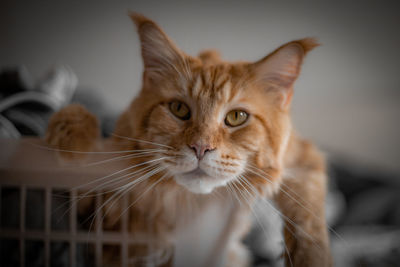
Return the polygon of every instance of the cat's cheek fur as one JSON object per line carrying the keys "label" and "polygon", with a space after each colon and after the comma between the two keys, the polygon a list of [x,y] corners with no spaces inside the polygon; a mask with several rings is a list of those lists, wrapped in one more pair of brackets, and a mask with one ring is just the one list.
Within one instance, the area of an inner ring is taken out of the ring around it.
{"label": "cat's cheek fur", "polygon": [[[172,158],[174,159],[165,159],[162,163],[164,166],[168,168],[170,174],[175,176],[176,175],[183,173],[189,172],[197,168],[198,164],[198,161],[196,157],[192,151],[187,147],[184,147],[180,150],[179,150],[178,154],[183,156]],[[172,156],[175,155],[171,152],[166,155],[168,156]]]}
{"label": "cat's cheek fur", "polygon": [[147,139],[159,143],[167,145],[172,144],[174,137],[178,137],[182,130],[182,122],[177,121],[173,116],[166,106],[167,105],[160,104],[151,110],[149,115],[146,121],[143,123],[147,125]]}

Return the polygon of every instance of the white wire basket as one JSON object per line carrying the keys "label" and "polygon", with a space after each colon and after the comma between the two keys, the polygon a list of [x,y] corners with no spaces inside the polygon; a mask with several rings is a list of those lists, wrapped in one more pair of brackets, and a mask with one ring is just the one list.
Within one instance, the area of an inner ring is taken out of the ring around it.
{"label": "white wire basket", "polygon": [[[152,258],[134,259],[129,255],[135,245],[149,245],[145,237],[135,233],[134,239],[128,229],[129,212],[122,213],[116,227],[109,229],[103,224],[101,213],[101,207],[104,202],[103,191],[94,191],[91,195],[94,204],[92,208],[96,215],[89,218],[80,218],[78,212],[80,202],[77,197],[93,188],[93,180],[110,173],[114,169],[118,169],[118,164],[89,166],[78,167],[73,165],[60,167],[60,163],[55,152],[48,150],[42,139],[27,138],[20,140],[0,140],[0,255],[0,266],[104,266],[104,250],[114,251],[113,255],[120,255],[114,259],[113,266],[158,266],[157,261],[162,261],[170,257],[171,251],[159,251]],[[122,210],[128,210],[128,198],[125,194],[119,201],[122,206]],[[101,160],[105,155],[99,155],[91,159]]]}

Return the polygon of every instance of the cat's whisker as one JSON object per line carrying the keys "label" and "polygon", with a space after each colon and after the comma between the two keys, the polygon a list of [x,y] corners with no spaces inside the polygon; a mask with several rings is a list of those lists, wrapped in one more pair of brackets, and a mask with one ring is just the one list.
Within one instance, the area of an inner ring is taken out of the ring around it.
{"label": "cat's whisker", "polygon": [[[121,176],[112,180],[100,184],[92,188],[84,194],[76,197],[76,198],[66,202],[61,205],[56,209],[61,208],[75,201],[76,202],[84,198],[102,195],[111,192],[118,190],[119,189],[109,190],[108,192],[102,193],[102,192],[89,195],[91,193],[97,191],[103,187],[110,184],[114,183],[121,182],[122,179],[127,180],[133,178],[136,174],[141,173],[148,170],[148,169],[153,168],[157,165],[157,161],[155,165],[151,165],[140,169],[133,172],[128,173]],[[99,182],[100,180],[104,180],[105,178],[109,178],[117,174],[115,173],[113,174],[105,176],[107,177],[102,177],[92,182]],[[145,164],[154,163],[154,159],[153,161],[149,161],[138,164],[134,166],[133,167],[139,167],[145,165]],[[132,167],[133,166],[130,167],[120,171],[117,172],[121,173],[120,172],[125,170],[132,169]],[[71,208],[71,207],[60,217],[62,218]],[[85,184],[85,187],[86,186],[93,183],[91,182]],[[74,188],[77,190],[83,186],[81,186]],[[164,158],[159,158],[161,159],[168,158],[166,157],[162,157]]]}
{"label": "cat's whisker", "polygon": [[[306,236],[312,243],[320,249],[322,250],[322,248],[316,243],[314,238],[309,234],[300,226],[297,224],[291,219],[285,215],[277,209],[270,203],[264,198],[261,196],[259,194],[255,188],[248,182],[247,184],[252,187],[252,192],[258,196],[262,203],[266,204],[283,219],[291,225],[296,229],[300,230],[300,232]],[[291,232],[289,228],[286,229],[294,236],[296,236],[296,234],[292,232]]]}
{"label": "cat's whisker", "polygon": [[238,195],[237,194],[236,190],[233,186],[234,182],[228,182],[227,185],[231,193],[237,202],[238,202],[240,206],[244,206],[243,205]]}
{"label": "cat's whisker", "polygon": [[[301,206],[303,208],[314,215],[315,217],[319,218],[318,216],[311,211],[311,209],[305,206],[306,204],[310,205],[312,205],[302,198],[295,192],[282,182],[281,181],[281,185],[282,185],[289,191],[290,191],[300,198],[300,199],[306,203],[307,204],[300,203],[300,200],[295,199],[290,193],[281,188],[278,189],[281,191],[291,199]],[[255,174],[261,178],[265,179],[266,180],[270,183],[274,183],[267,177],[269,176],[267,173],[263,172],[264,175],[265,173],[265,176],[260,173],[259,171],[263,171],[259,169],[252,170],[247,168],[246,170],[251,172],[251,173]]]}
{"label": "cat's whisker", "polygon": [[[311,206],[312,205],[300,196],[293,190],[282,181],[281,180],[281,185],[287,189],[289,191],[295,195],[300,199],[305,202],[304,205],[307,204]],[[264,174],[265,176],[270,178],[270,175],[261,169],[251,164],[248,164],[250,168],[252,168],[254,171],[259,172],[257,175]],[[272,183],[271,180],[268,179],[269,182]],[[284,191],[283,191],[283,192],[287,193]]]}
{"label": "cat's whisker", "polygon": [[[251,202],[252,201],[254,200],[254,195],[251,194],[246,187],[245,184],[243,184],[245,178],[243,176],[239,175],[237,178],[239,179],[237,180],[239,184],[247,194],[247,198],[248,206],[251,208],[249,209],[253,209],[253,206]],[[245,198],[245,195],[244,196]]]}
{"label": "cat's whisker", "polygon": [[127,159],[131,159],[153,154],[155,154],[158,152],[163,152],[166,150],[153,150],[149,151],[146,151],[134,154],[130,154],[116,157],[104,160],[93,162],[83,165],[87,167],[90,166],[94,166],[106,163],[122,160]]}
{"label": "cat's whisker", "polygon": [[[280,187],[279,190],[285,194],[287,196],[294,201],[304,209],[310,213],[316,218],[320,220],[321,220],[321,218],[313,212],[311,206],[312,206],[310,202],[309,202],[303,198],[288,186],[282,181],[281,182],[281,186],[282,186],[287,190],[285,190]],[[262,176],[260,177],[265,178],[268,180],[270,180],[265,177],[261,177],[263,176],[259,173],[257,175]],[[297,196],[298,198],[297,200],[293,195]],[[265,175],[269,175],[267,174],[264,172]],[[311,207],[309,207],[305,206],[307,205]],[[330,230],[334,231],[333,229]],[[289,192],[290,190],[290,194]]]}
{"label": "cat's whisker", "polygon": [[[150,170],[151,171],[156,168],[159,164],[158,162],[151,162],[151,165],[135,171],[133,172],[128,173],[112,180],[106,182],[99,185],[94,188],[93,188],[88,192],[92,192],[98,190],[99,186],[103,187],[108,186],[111,182],[111,184],[121,182],[121,180],[128,180],[135,177],[138,174],[142,174],[140,173],[146,172]],[[164,157],[160,159],[164,159],[169,157]],[[126,186],[126,184],[124,185],[122,185],[122,187]],[[136,180],[132,181],[133,182]]]}
{"label": "cat's whisker", "polygon": [[[89,194],[96,191],[100,187],[104,185],[105,184],[100,184],[90,190],[86,192],[82,195],[79,195],[69,201],[65,202],[61,205],[60,205],[54,210],[56,211],[66,206],[66,205],[70,205],[70,206],[64,213],[61,217],[62,218],[72,207],[70,204],[75,202],[76,203],[85,198],[100,196],[105,194],[111,191],[111,192],[114,190],[111,190],[107,192],[98,192],[93,194]],[[134,173],[130,173],[126,174],[116,179],[119,179],[125,177],[128,175],[132,175]],[[65,196],[53,195],[59,197],[70,198],[69,196],[67,197]],[[148,168],[152,166],[149,166],[145,168]],[[114,182],[114,180],[110,181],[113,182]],[[64,191],[67,192],[69,191]]]}
{"label": "cat's whisker", "polygon": [[[79,195],[69,201],[68,201],[57,207],[55,211],[67,205],[70,207],[59,217],[62,218],[72,209],[72,205],[70,205],[72,203],[77,203],[81,200],[85,198],[93,197],[97,197],[103,195],[113,192],[117,191],[121,188],[118,187],[114,189],[106,191],[107,192],[98,192],[94,194],[89,194],[91,193],[100,190],[102,186],[103,187],[110,182],[114,183],[115,182],[119,182],[117,181],[111,180],[113,181],[109,181],[106,183],[101,184],[90,190],[82,195]],[[116,179],[120,180],[125,177],[127,177],[123,180],[127,180],[133,178],[135,175],[140,174],[146,171],[151,168],[155,169],[158,166],[152,165],[124,175]]]}
{"label": "cat's whisker", "polygon": [[[250,199],[254,199],[256,195],[260,200],[263,196],[259,196],[258,191],[252,185],[248,183],[246,177],[242,176],[239,176],[237,182],[238,180],[239,185],[243,188],[245,192],[241,191],[243,190],[238,189],[238,191],[247,202],[248,206],[265,234],[267,234],[267,232],[258,216],[257,215],[256,210],[255,212],[253,206],[250,202]],[[293,266],[292,262],[290,258],[290,254],[286,244],[284,243],[285,250],[288,255],[291,266]],[[250,193],[246,187],[242,183],[242,181],[246,183],[249,188],[253,193],[253,194]],[[291,232],[289,228],[288,230],[295,236],[293,232]],[[248,195],[246,198],[245,191]]]}
{"label": "cat's whisker", "polygon": [[[237,181],[236,181],[232,183],[232,185],[235,189],[235,192],[237,192],[237,195],[240,202],[241,206],[245,207],[249,206],[249,203],[246,198],[241,191],[238,185],[236,185],[236,182],[241,183]],[[244,200],[245,204],[243,202]],[[246,204],[248,205],[245,205]]]}
{"label": "cat's whisker", "polygon": [[[258,176],[258,177],[262,178],[271,184],[273,184],[273,183],[269,174],[266,173],[260,169],[249,166],[251,167],[249,169],[247,166],[246,170]],[[279,188],[280,192],[281,191],[290,198],[297,203],[307,210],[307,208],[303,205],[310,204],[308,205],[312,205],[302,198],[296,193],[292,190],[285,184],[281,180],[280,185],[281,185],[285,187],[287,189],[291,191],[298,196],[301,200],[305,202],[307,204],[303,204],[299,202],[301,201],[295,199],[291,194],[280,187]]]}
{"label": "cat's whisker", "polygon": [[211,194],[212,197],[216,197],[218,199],[223,199],[223,197],[221,193],[217,190],[213,190]]}
{"label": "cat's whisker", "polygon": [[[261,199],[262,203],[266,204],[274,211],[286,222],[287,222],[297,230],[298,230],[308,239],[318,248],[322,251],[322,249],[321,247],[310,234],[305,231],[300,225],[296,224],[293,220],[286,216],[281,212],[277,209],[270,203],[264,199]],[[292,235],[296,237],[297,235],[291,230],[286,225],[285,227]]]}
{"label": "cat's whisker", "polygon": [[[137,198],[118,216],[117,220],[121,217],[132,207],[139,201],[143,198],[146,193],[147,193],[158,184],[162,181],[165,180],[163,179],[169,175],[170,174],[166,173],[165,174],[150,186]],[[160,172],[166,169],[166,168],[163,169],[159,171]]]}
{"label": "cat's whisker", "polygon": [[[263,200],[264,200],[262,196],[260,196],[256,188],[254,188],[254,186],[250,184],[246,177],[243,175],[239,176],[241,177],[242,181],[246,183],[250,190],[254,193],[256,193],[257,198]],[[264,234],[268,235],[266,230],[260,219],[257,215],[257,211],[256,213],[252,207],[251,210],[257,221],[262,230],[263,230]],[[289,249],[286,244],[286,242],[283,242],[283,246],[287,255],[288,255],[289,262],[291,267],[293,267],[293,264]],[[292,232],[291,229],[284,225],[284,226],[293,236],[297,236]],[[252,194],[244,187],[246,191],[248,194]],[[280,215],[279,211],[278,214],[279,215]]]}
{"label": "cat's whisker", "polygon": [[[249,195],[249,197],[245,197],[243,192],[238,188],[236,187],[237,191],[241,193],[243,198],[248,201],[247,202],[247,203],[255,217],[258,223],[264,232],[264,233],[268,233],[267,232],[253,208],[250,202],[250,199],[256,196],[261,199],[262,195],[260,197],[256,189],[250,184],[248,182],[244,176],[239,176],[239,183]],[[284,241],[283,245],[286,252],[287,253],[290,265],[293,267],[293,263],[291,257],[290,252],[287,246]],[[229,189],[239,202],[241,206],[242,204],[239,198],[230,186],[230,182],[226,188],[231,188]],[[249,189],[254,192],[253,193],[252,195],[240,181],[242,178],[250,188]],[[275,208],[274,211],[278,213],[281,216],[286,217],[277,210]],[[289,232],[295,236],[295,234],[288,228],[287,228]],[[311,241],[315,243],[312,239]]]}
{"label": "cat's whisker", "polygon": [[[304,199],[282,181],[281,184],[287,191],[286,191],[280,187],[279,190],[281,191],[287,196],[294,201],[313,216],[315,218],[318,220],[324,220],[314,212],[313,212],[311,208],[305,206],[307,205],[311,206],[311,205],[308,201]],[[268,175],[267,173],[266,173],[262,170],[256,167],[249,164],[255,171],[248,169],[247,170],[257,175],[262,178],[266,179],[268,182],[272,183],[272,181],[259,173],[257,172],[262,172],[263,174]],[[343,242],[347,245],[347,241],[336,231],[331,227],[327,225],[328,230],[331,232]],[[290,193],[291,193],[297,196],[300,200],[299,200],[293,197]],[[305,204],[301,203],[300,201],[301,199]]]}
{"label": "cat's whisker", "polygon": [[[106,151],[88,151],[70,150],[66,149],[54,148],[49,146],[41,145],[27,141],[22,141],[30,145],[38,148],[50,151],[58,152],[62,152],[78,154],[120,154],[137,152],[139,151],[140,152],[144,151],[143,149],[135,150],[126,150]],[[174,149],[171,147],[167,147],[172,149]]]}
{"label": "cat's whisker", "polygon": [[[268,236],[268,233],[257,214],[257,213],[254,209],[253,205],[250,205],[250,208],[253,215],[256,219],[258,224],[261,228],[264,233],[264,234]],[[290,254],[289,250],[285,242],[283,242],[284,248],[288,256],[291,267],[293,267],[293,265]],[[247,180],[245,176],[240,175],[239,178],[238,176],[239,181],[242,181],[250,187],[252,187],[255,189]],[[249,195],[254,197],[242,183],[240,182],[243,188],[247,193]],[[248,189],[251,190],[250,188]],[[290,231],[289,228],[288,230]]]}
{"label": "cat's whisker", "polygon": [[175,151],[171,153],[171,151],[169,150],[167,150],[160,153],[160,154],[164,156],[179,157],[183,157],[187,156],[187,154],[183,152],[175,152]]}
{"label": "cat's whisker", "polygon": [[160,157],[162,158],[158,158],[143,162],[136,164],[115,172],[102,177],[96,179],[87,183],[77,186],[73,188],[75,190],[80,189],[87,186],[92,184],[97,183],[111,177],[119,174],[126,171],[139,167],[144,165],[162,160],[167,158],[169,157]]}
{"label": "cat's whisker", "polygon": [[[307,204],[310,205],[312,205],[304,199],[288,186],[282,181],[281,180],[281,185],[283,186],[289,191],[298,197]],[[256,165],[248,164],[249,166],[250,167],[255,170],[258,171],[263,174],[269,177],[270,177],[270,175],[261,169],[255,166]]]}
{"label": "cat's whisker", "polygon": [[[320,219],[311,209],[311,208],[305,206],[308,205],[312,206],[311,205],[310,203],[299,195],[282,181],[280,183],[281,186],[285,187],[286,191],[280,187],[279,190],[281,191],[291,199],[294,201],[307,211],[311,213],[315,218]],[[271,183],[273,182],[270,179],[266,178],[270,176],[262,170],[256,167],[252,167],[255,171],[249,169],[247,170],[255,174]],[[293,194],[299,198],[299,200],[295,198],[290,194],[291,193]],[[261,172],[266,176],[264,176],[259,172]],[[300,203],[300,200],[303,202],[305,203]],[[289,193],[288,190],[289,191],[291,192]]]}
{"label": "cat's whisker", "polygon": [[[106,209],[102,218],[102,222],[103,221],[108,211],[110,211],[112,208],[122,196],[133,189],[138,183],[142,182],[166,169],[165,167],[159,167],[150,172],[136,179],[132,182],[122,187],[120,191],[113,194],[113,196],[103,204],[100,208],[101,209],[107,205],[109,201],[110,200],[116,196],[117,196],[111,205]],[[131,207],[133,205],[129,205],[127,209]],[[121,212],[120,218],[123,214]],[[148,190],[144,191],[147,192],[147,191]]]}
{"label": "cat's whisker", "polygon": [[[111,209],[116,202],[117,201],[126,193],[133,189],[137,184],[145,180],[163,170],[166,167],[159,167],[134,180],[125,185],[120,187],[118,191],[116,192],[108,199],[91,215],[85,220],[85,222],[89,219],[93,217],[93,219],[91,225],[92,225],[96,217],[103,209],[107,204],[114,200],[114,201],[110,207],[109,206],[105,212],[104,211],[105,214],[101,219],[102,222],[104,220],[104,216],[106,215],[108,210],[112,210]],[[89,232],[91,228],[90,226],[89,230]]]}
{"label": "cat's whisker", "polygon": [[[156,168],[157,166],[157,162],[156,164],[150,165],[140,169],[133,172],[128,173],[119,177],[98,185],[87,192],[83,195],[81,199],[85,197],[88,197],[90,193],[100,190],[104,187],[109,186],[113,186],[109,184],[114,184],[124,182],[122,181],[128,180],[135,177],[136,175],[150,170],[150,171]],[[95,196],[117,191],[119,187],[115,188],[117,189],[112,189],[106,192],[102,193],[97,193],[91,196]]]}
{"label": "cat's whisker", "polygon": [[228,185],[223,188],[227,191],[228,194],[227,194],[229,197],[231,202],[232,202],[236,201],[233,199],[233,194],[230,189],[229,185],[229,181],[227,184]]}
{"label": "cat's whisker", "polygon": [[164,147],[171,149],[175,150],[174,149],[174,148],[170,146],[163,144],[158,143],[144,140],[128,137],[119,135],[118,135],[113,133],[112,136],[123,139],[131,141],[145,143],[154,145]]}
{"label": "cat's whisker", "polygon": [[[295,199],[288,193],[284,190],[280,188],[278,189],[280,190],[284,193],[291,199],[300,205],[301,205],[301,207],[307,210],[306,207],[305,207],[300,203],[295,200],[297,199]],[[272,181],[266,177],[255,171],[253,171],[249,169],[246,169],[249,171],[254,174],[255,174],[261,178],[262,178],[266,180],[271,183],[272,183]],[[316,218],[320,218],[316,215],[314,215],[318,217]]]}

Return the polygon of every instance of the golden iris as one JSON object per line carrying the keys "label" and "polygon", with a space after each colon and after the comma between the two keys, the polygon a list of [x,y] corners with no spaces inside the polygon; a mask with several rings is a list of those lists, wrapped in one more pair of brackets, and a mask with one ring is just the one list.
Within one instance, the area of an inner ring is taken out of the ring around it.
{"label": "golden iris", "polygon": [[229,126],[234,127],[239,126],[243,124],[247,121],[248,117],[248,113],[242,110],[233,110],[227,113],[225,120],[225,124]]}
{"label": "golden iris", "polygon": [[188,120],[190,117],[191,116],[189,107],[184,103],[176,100],[171,102],[170,102],[169,106],[170,110],[174,115],[180,119],[184,120]]}

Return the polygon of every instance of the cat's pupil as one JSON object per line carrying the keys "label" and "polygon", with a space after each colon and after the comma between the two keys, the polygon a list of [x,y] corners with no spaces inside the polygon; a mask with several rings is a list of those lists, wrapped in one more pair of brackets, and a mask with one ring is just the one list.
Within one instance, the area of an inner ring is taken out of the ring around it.
{"label": "cat's pupil", "polygon": [[181,108],[182,105],[180,104],[182,103],[178,103],[177,110],[179,112]]}
{"label": "cat's pupil", "polygon": [[235,120],[239,119],[238,118],[238,112],[236,110],[235,115]]}

